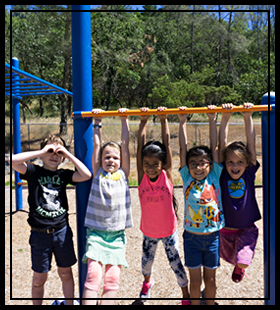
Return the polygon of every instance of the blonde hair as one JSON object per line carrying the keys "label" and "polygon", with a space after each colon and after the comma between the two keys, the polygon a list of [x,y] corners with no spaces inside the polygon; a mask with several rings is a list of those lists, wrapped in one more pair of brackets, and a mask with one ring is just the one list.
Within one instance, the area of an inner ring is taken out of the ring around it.
{"label": "blonde hair", "polygon": [[119,143],[113,142],[109,142],[105,144],[101,147],[101,158],[103,153],[103,152],[105,148],[111,146],[109,147],[113,147],[119,149],[121,152],[121,145]]}
{"label": "blonde hair", "polygon": [[236,155],[245,159],[247,164],[250,164],[251,162],[251,155],[244,143],[240,141],[236,141],[238,142],[234,142],[228,145],[223,152],[223,161],[225,162],[227,158],[228,153],[232,152]]}

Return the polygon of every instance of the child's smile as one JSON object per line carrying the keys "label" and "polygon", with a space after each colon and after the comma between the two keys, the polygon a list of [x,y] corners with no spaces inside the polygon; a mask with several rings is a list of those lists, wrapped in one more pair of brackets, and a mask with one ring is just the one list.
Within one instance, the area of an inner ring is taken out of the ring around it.
{"label": "child's smile", "polygon": [[162,165],[162,163],[157,157],[153,156],[144,156],[143,161],[143,170],[147,175],[150,179],[152,181],[156,181],[156,180],[160,174],[163,168]]}
{"label": "child's smile", "polygon": [[191,157],[189,160],[188,167],[190,171],[190,173],[193,179],[200,181],[206,178],[209,173],[211,170],[211,164],[208,160],[207,161],[203,155],[199,156]]}
{"label": "child's smile", "polygon": [[226,168],[229,174],[232,179],[237,180],[242,176],[248,166],[247,162],[246,162],[245,158],[241,157],[237,155],[233,152],[231,152],[227,154],[226,163],[225,161]]}
{"label": "child's smile", "polygon": [[107,172],[113,173],[120,169],[121,163],[120,154],[120,150],[115,147],[107,146],[104,150],[102,156],[102,168]]}

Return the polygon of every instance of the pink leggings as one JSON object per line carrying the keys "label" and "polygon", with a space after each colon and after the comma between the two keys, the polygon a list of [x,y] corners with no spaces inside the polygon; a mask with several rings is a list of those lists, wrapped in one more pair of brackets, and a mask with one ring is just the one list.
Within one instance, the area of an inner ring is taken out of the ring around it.
{"label": "pink leggings", "polygon": [[[88,289],[92,291],[99,291],[101,281],[102,277],[102,264],[93,260],[89,259],[88,260],[88,264],[87,277],[84,286]],[[121,266],[106,265],[105,272],[104,282],[104,286],[103,287],[104,291],[117,291],[119,287],[119,280],[121,268]]]}

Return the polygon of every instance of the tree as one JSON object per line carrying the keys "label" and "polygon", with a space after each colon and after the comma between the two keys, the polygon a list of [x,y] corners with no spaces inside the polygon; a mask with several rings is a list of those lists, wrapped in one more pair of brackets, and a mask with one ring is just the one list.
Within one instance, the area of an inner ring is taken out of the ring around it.
{"label": "tree", "polygon": [[[144,38],[142,28],[142,21],[137,14],[130,14],[122,12],[114,13],[101,12],[103,13],[94,12],[92,15],[92,48],[93,52],[94,86],[98,91],[98,98],[95,97],[95,106],[100,106],[108,110],[111,105],[116,105],[120,103],[121,98],[117,87],[121,88],[125,85],[133,84],[138,79],[136,74],[124,74],[124,72],[128,73],[132,68],[128,56],[142,49],[144,44]],[[120,81],[123,85],[119,85]]]}
{"label": "tree", "polygon": [[[236,103],[247,101],[258,102],[268,87],[268,74],[267,69],[270,65],[271,88],[275,88],[275,5],[163,5],[160,10],[151,12],[156,9],[157,5],[144,5],[145,12],[124,12],[132,7],[126,5],[104,5],[100,8],[109,12],[101,12],[97,9],[91,13],[92,31],[92,54],[94,98],[94,106],[109,109],[125,106],[130,107],[140,107],[146,105],[153,107],[157,105],[177,106],[183,104],[199,106],[211,103],[219,104],[228,101]],[[20,68],[65,88],[71,90],[71,59],[70,12],[45,12],[44,9],[51,10],[64,7],[53,5],[17,5],[12,7],[31,11],[14,13],[12,21],[12,54],[20,59]],[[61,122],[65,122],[71,110],[71,100],[62,96],[44,96],[40,98],[40,108],[33,112],[43,115],[61,113]],[[5,10],[5,61],[9,62],[10,42],[9,13]],[[270,64],[268,56],[268,43],[270,43]],[[32,12],[34,8],[42,11]],[[178,12],[186,8],[187,12]],[[265,11],[270,9],[270,15]]]}
{"label": "tree", "polygon": [[[43,9],[61,9],[61,6],[49,5],[42,6],[37,4],[36,9],[40,9],[43,11],[36,13],[31,11],[14,13],[13,20],[13,37],[12,44],[13,56],[19,57],[20,63],[20,68],[43,79],[51,82],[67,89],[71,90],[72,84],[70,83],[71,77],[71,65],[70,61],[71,57],[70,28],[70,19],[71,13],[44,12]],[[39,109],[41,117],[46,110],[57,111],[61,110],[61,122],[67,122],[67,111],[72,109],[67,107],[66,100],[62,95],[59,102],[57,95],[52,96],[39,96],[40,109]],[[34,6],[22,5],[12,6],[16,10],[26,10],[35,8]],[[26,97],[25,104],[32,99]],[[9,63],[9,55],[7,61]],[[63,132],[61,127],[61,134]]]}

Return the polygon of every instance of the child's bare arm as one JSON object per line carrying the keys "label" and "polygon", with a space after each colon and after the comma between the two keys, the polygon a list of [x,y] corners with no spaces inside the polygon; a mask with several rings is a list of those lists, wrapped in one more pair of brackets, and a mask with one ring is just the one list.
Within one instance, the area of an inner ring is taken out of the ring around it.
{"label": "child's bare arm", "polygon": [[255,132],[252,117],[252,111],[250,111],[250,108],[254,106],[252,103],[244,103],[243,107],[249,110],[247,111],[249,112],[242,112],[243,118],[244,116],[245,128],[246,136],[247,140],[247,144],[248,150],[251,156],[251,163],[254,165],[256,165],[256,155],[255,136]]}
{"label": "child's bare arm", "polygon": [[[186,159],[187,151],[187,139],[186,126],[186,122],[188,114],[178,114],[179,120],[180,121],[179,128],[179,136],[180,154],[180,167],[182,168],[187,165]],[[188,108],[185,107],[179,107],[180,110],[184,110]]]}
{"label": "child's bare arm", "polygon": [[[162,140],[162,142],[165,146],[167,154],[166,163],[164,166],[164,168],[170,181],[173,183],[172,170],[172,151],[170,145],[170,132],[167,119],[167,115],[160,115],[158,116],[161,122]],[[163,111],[167,108],[165,107],[158,107],[157,110],[159,111]]]}
{"label": "child's bare arm", "polygon": [[60,145],[58,145],[55,150],[56,154],[61,157],[68,158],[73,164],[77,170],[73,175],[72,177],[72,181],[75,182],[82,182],[86,181],[90,179],[92,175],[89,169],[77,158],[68,151],[64,146]]}
{"label": "child's bare arm", "polygon": [[20,173],[24,175],[25,174],[27,170],[27,166],[26,162],[31,159],[33,159],[42,156],[47,153],[50,149],[54,149],[54,145],[50,144],[47,144],[43,149],[35,151],[25,152],[13,155],[12,156],[12,165],[13,169]]}
{"label": "child's bare arm", "polygon": [[[137,156],[137,162],[138,182],[139,186],[141,182],[144,175],[143,168],[142,159],[141,152],[142,154],[142,149],[146,142],[146,127],[149,116],[150,115],[141,115],[140,118],[140,124],[138,133],[138,137]],[[145,112],[148,111],[148,108],[140,108],[141,112]]]}
{"label": "child's bare arm", "polygon": [[[210,143],[210,147],[213,159],[213,161],[218,162],[218,152],[217,133],[217,129],[215,120],[216,114],[217,113],[208,113],[207,115],[209,119],[209,131]],[[208,108],[210,110],[215,108],[217,106],[211,105],[209,105]]]}
{"label": "child's bare arm", "polygon": [[92,162],[93,176],[94,178],[96,174],[100,167],[101,159],[101,127],[102,117],[98,116],[99,112],[103,111],[99,109],[94,109],[91,111],[95,114],[96,114],[94,127],[93,132],[93,139],[94,147],[92,157]]}
{"label": "child's bare arm", "polygon": [[[130,162],[129,143],[129,133],[128,116],[120,116],[121,121],[122,125],[121,141],[122,159],[121,167],[125,174],[127,178],[128,178],[130,171]],[[127,111],[129,109],[119,109],[119,113],[123,113]]]}
{"label": "child's bare arm", "polygon": [[[222,113],[222,118],[219,131],[219,162],[222,162],[223,160],[223,153],[227,145],[228,132],[229,120],[231,116],[234,113],[226,112],[224,113]],[[233,108],[233,104],[229,103],[227,104],[223,104],[222,107],[223,109],[228,110],[232,110]]]}

